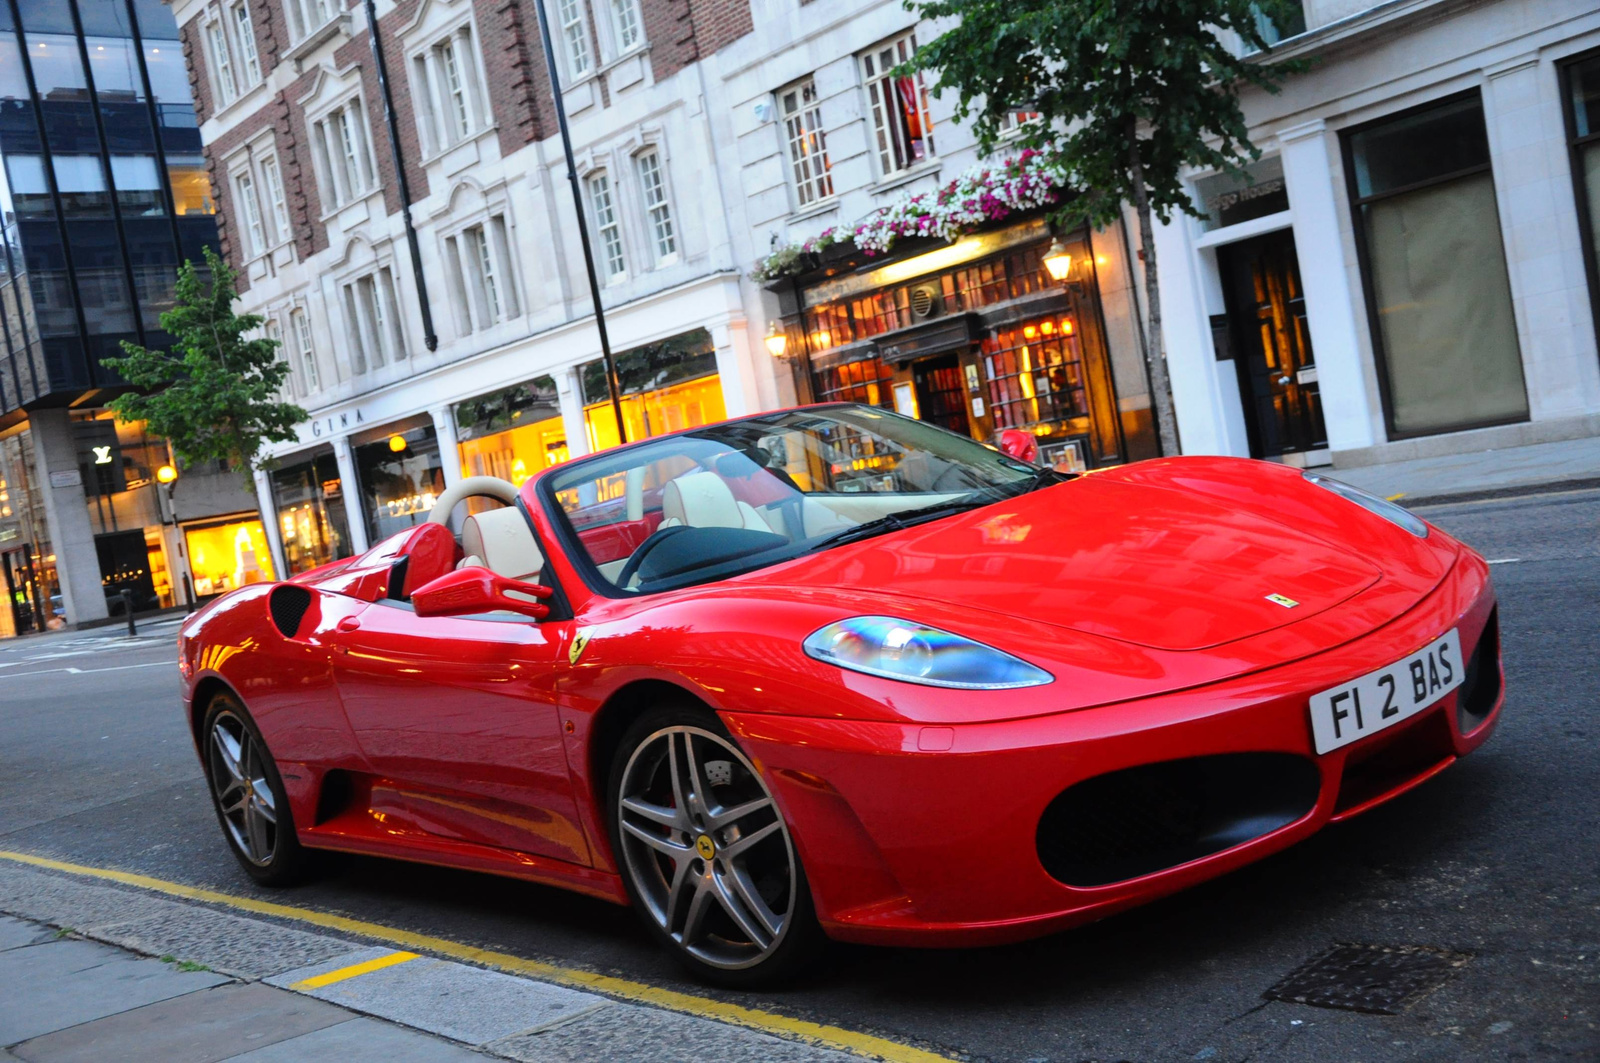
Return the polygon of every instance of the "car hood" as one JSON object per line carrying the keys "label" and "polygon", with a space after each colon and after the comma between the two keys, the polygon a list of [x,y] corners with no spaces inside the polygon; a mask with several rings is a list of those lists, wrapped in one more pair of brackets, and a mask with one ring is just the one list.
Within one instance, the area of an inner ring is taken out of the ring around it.
{"label": "car hood", "polygon": [[[1366,558],[1266,515],[1197,493],[1092,476],[909,529],[800,558],[805,586],[857,591],[872,587],[902,598],[915,598],[1026,619],[1154,649],[1197,650],[1237,641],[1328,611],[1377,583],[1384,574]],[[793,562],[741,578],[740,582],[794,585],[799,574]]]}

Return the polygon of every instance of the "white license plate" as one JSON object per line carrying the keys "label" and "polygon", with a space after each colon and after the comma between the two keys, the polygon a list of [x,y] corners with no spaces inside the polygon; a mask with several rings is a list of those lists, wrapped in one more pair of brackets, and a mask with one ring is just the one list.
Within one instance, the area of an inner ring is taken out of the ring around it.
{"label": "white license plate", "polygon": [[1451,630],[1414,654],[1355,679],[1311,696],[1310,713],[1316,752],[1320,755],[1396,724],[1434,704],[1463,681],[1464,669],[1457,630]]}

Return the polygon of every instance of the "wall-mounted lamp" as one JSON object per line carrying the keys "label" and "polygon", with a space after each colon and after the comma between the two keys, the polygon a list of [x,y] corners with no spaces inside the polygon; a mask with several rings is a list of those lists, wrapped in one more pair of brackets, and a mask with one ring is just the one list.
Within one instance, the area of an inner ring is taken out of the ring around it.
{"label": "wall-mounted lamp", "polygon": [[389,448],[392,452],[399,453],[404,451],[407,447],[407,443],[404,437],[398,433],[390,437],[388,441]]}
{"label": "wall-mounted lamp", "polygon": [[1073,258],[1058,236],[1045,254],[1041,261],[1054,281],[1070,283],[1073,278]]}
{"label": "wall-mounted lamp", "polygon": [[777,322],[771,322],[764,341],[767,350],[773,357],[780,358],[784,356],[788,344],[787,336],[778,326]]}

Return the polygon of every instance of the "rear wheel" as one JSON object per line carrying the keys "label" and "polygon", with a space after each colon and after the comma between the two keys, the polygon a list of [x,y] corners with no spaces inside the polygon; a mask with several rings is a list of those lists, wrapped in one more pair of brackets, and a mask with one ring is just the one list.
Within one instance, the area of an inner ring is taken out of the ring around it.
{"label": "rear wheel", "polygon": [[623,738],[609,775],[612,837],[630,897],[653,933],[696,975],[718,984],[741,987],[765,984],[794,974],[815,956],[822,942],[804,873],[782,814],[757,772],[711,711],[683,704],[650,711],[633,724]]}
{"label": "rear wheel", "polygon": [[281,779],[273,759],[248,712],[231,695],[219,694],[212,700],[203,725],[204,762],[214,804],[226,841],[246,873],[263,886],[287,886],[302,880],[309,869],[309,854],[298,843]]}

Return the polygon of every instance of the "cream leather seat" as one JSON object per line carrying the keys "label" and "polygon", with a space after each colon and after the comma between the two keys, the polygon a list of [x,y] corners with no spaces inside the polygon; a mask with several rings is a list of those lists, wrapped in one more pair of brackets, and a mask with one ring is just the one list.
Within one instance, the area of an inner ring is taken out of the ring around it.
{"label": "cream leather seat", "polygon": [[471,515],[466,518],[461,535],[462,547],[466,555],[456,567],[482,566],[502,576],[536,583],[542,571],[544,560],[534,535],[521,511],[512,505]]}
{"label": "cream leather seat", "polygon": [[669,527],[680,524],[695,527],[743,528],[771,533],[773,529],[752,506],[736,499],[728,485],[715,473],[702,471],[683,475],[668,482],[663,489],[663,519],[660,527]]}

